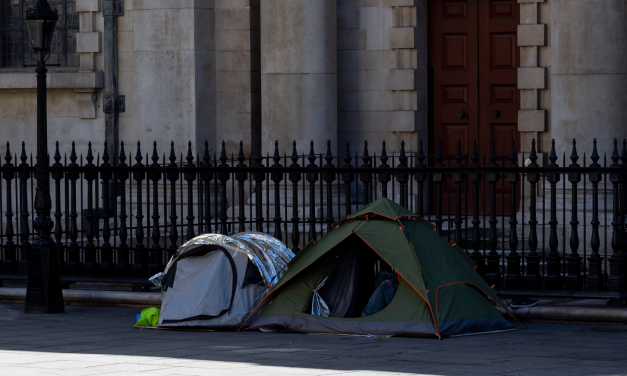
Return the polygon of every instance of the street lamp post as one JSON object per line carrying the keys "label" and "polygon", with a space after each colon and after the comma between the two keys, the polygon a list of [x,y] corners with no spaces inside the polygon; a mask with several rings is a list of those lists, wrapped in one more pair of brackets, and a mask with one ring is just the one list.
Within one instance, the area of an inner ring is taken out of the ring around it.
{"label": "street lamp post", "polygon": [[37,61],[37,130],[36,181],[36,193],[34,203],[36,214],[33,226],[37,234],[32,244],[29,261],[27,291],[25,303],[25,313],[64,313],[64,307],[57,255],[51,235],[53,223],[50,217],[50,212],[52,207],[50,193],[50,177],[47,141],[46,75],[47,71],[45,62],[50,56],[51,45],[57,21],[59,17],[56,9],[52,9],[46,0],[37,0],[33,8],[29,9],[25,17],[29,32],[33,58]]}

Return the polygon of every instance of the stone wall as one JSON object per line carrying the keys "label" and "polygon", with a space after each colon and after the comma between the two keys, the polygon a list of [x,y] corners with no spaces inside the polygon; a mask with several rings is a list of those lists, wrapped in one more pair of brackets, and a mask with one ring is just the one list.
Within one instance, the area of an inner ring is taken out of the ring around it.
{"label": "stone wall", "polygon": [[427,0],[366,0],[362,1],[338,0],[338,139],[340,146],[350,141],[353,152],[362,152],[363,140],[368,140],[372,146],[371,151],[380,152],[380,141],[387,140],[390,152],[399,151],[401,140],[405,140],[409,148],[416,149],[417,138],[427,139]]}

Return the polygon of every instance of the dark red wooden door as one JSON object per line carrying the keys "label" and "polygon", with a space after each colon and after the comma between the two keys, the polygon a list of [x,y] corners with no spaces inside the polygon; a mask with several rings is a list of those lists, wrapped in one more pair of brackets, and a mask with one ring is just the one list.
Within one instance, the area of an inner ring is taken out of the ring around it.
{"label": "dark red wooden door", "polygon": [[[495,139],[499,165],[508,164],[512,139],[516,140],[517,150],[519,141],[517,122],[519,106],[519,91],[517,87],[517,70],[520,60],[516,37],[520,7],[516,0],[431,0],[429,4],[429,45],[430,67],[433,73],[433,151],[437,153],[437,143],[441,140],[446,165],[455,163],[454,158],[457,148],[457,141],[461,140],[465,162],[472,151],[473,140],[478,142],[481,164],[490,151],[490,141]],[[443,205],[444,213],[454,214],[455,210],[454,184],[444,185]],[[509,183],[503,186],[499,183],[498,198],[498,211],[502,212],[504,198],[506,211],[509,206]]]}

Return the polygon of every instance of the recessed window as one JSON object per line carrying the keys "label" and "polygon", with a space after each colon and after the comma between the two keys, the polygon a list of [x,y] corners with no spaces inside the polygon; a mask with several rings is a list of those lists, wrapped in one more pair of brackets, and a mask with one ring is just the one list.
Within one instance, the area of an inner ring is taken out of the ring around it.
{"label": "recessed window", "polygon": [[[36,64],[35,60],[31,58],[31,51],[28,39],[29,34],[24,18],[26,11],[34,5],[35,0],[0,0],[0,68],[18,68],[25,64]],[[57,9],[59,17],[52,45],[51,54],[48,64],[59,64],[66,67],[79,66],[79,55],[76,51],[76,34],[79,28],[79,21],[76,9],[76,0],[48,0],[49,4]]]}

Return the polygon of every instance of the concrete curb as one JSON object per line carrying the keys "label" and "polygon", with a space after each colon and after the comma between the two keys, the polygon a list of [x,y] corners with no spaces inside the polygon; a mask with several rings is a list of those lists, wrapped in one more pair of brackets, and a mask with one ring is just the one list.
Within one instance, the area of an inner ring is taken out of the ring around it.
{"label": "concrete curb", "polygon": [[[139,292],[98,291],[88,290],[63,290],[63,297],[65,302],[76,305],[81,304],[115,306],[115,305],[122,306],[126,305],[137,306],[161,306],[161,293]],[[0,288],[0,301],[24,302],[26,295],[26,288]]]}
{"label": "concrete curb", "polygon": [[[570,307],[550,306],[536,306],[525,308],[513,308],[514,311],[520,320],[532,320],[571,321],[591,323],[622,323],[627,324],[627,309],[597,308]],[[506,313],[502,308],[498,307],[499,311],[504,314]]]}

